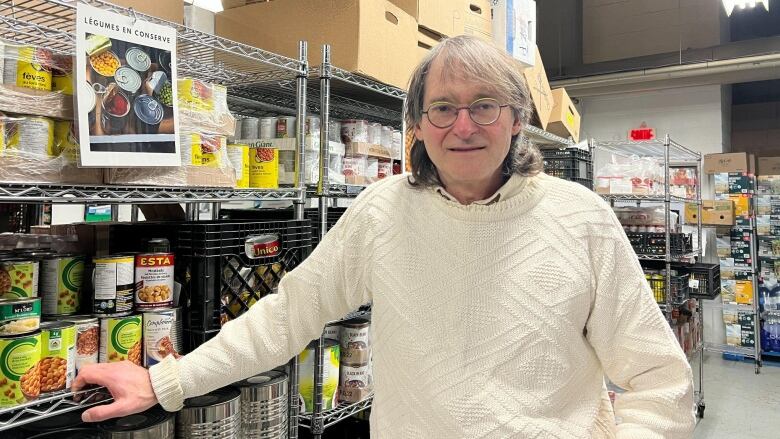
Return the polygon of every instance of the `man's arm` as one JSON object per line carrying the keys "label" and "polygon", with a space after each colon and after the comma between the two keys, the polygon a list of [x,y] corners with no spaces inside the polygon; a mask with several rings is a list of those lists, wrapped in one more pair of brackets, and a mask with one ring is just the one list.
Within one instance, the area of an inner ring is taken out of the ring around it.
{"label": "man's arm", "polygon": [[690,366],[667,322],[655,301],[637,258],[614,214],[609,212],[604,224],[595,229],[590,242],[595,285],[595,292],[587,325],[587,337],[599,358],[607,376],[612,382],[626,390],[615,402],[616,416],[623,421],[617,428],[617,438],[655,439],[690,438],[695,424],[693,412],[693,381]]}

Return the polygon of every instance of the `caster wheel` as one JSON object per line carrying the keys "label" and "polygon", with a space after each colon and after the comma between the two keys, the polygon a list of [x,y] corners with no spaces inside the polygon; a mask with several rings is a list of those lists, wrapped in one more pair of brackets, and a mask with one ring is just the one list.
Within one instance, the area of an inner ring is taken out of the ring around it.
{"label": "caster wheel", "polygon": [[705,406],[706,405],[702,404],[697,407],[697,417],[701,419],[702,418],[704,417]]}

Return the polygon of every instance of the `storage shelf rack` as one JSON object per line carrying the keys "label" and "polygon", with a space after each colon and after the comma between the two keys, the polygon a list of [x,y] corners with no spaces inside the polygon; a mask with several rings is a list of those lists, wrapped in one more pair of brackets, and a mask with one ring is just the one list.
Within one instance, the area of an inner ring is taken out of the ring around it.
{"label": "storage shelf rack", "polygon": [[[45,47],[59,54],[71,55],[75,53],[76,7],[82,3],[131,18],[173,27],[177,34],[177,68],[180,76],[188,76],[226,86],[231,110],[243,114],[253,114],[258,112],[291,114],[297,117],[298,144],[303,145],[304,124],[307,110],[308,50],[305,42],[300,42],[297,60],[188,28],[180,24],[169,22],[100,0],[0,0],[0,38],[22,44],[31,44]],[[198,203],[211,203],[213,216],[218,215],[219,203],[227,201],[291,200],[295,208],[295,217],[302,220],[306,193],[302,168],[305,150],[299,147],[295,166],[298,179],[294,188],[273,190],[250,189],[242,190],[211,188],[140,187],[103,185],[90,186],[39,184],[0,184],[0,203],[85,203],[123,204],[188,203],[188,214],[191,218],[197,210],[192,208]],[[6,429],[61,413],[58,408],[83,407],[84,400],[77,406],[69,395],[51,396],[61,401],[53,409],[14,408],[12,417],[2,426]],[[297,438],[298,403],[297,363],[292,360],[290,383],[290,415],[289,438]],[[114,220],[119,209],[112,209]]]}
{"label": "storage shelf rack", "polygon": [[59,392],[54,394],[42,396],[38,399],[16,407],[0,409],[0,431],[6,430],[28,424],[46,418],[112,401],[110,393],[104,388],[99,387],[75,392]]}
{"label": "storage shelf rack", "polygon": [[[663,195],[603,195],[613,208],[618,203],[634,202],[637,206],[643,203],[664,203],[665,251],[662,255],[648,254],[637,254],[638,259],[646,261],[663,261],[666,275],[665,290],[665,303],[659,304],[671,325],[674,306],[672,301],[671,284],[672,262],[693,262],[694,257],[701,256],[702,238],[701,214],[702,155],[672,140],[668,134],[662,139],[643,141],[604,141],[590,140],[590,146],[595,164],[598,151],[628,158],[635,156],[653,159],[664,168]],[[682,254],[671,254],[671,213],[672,203],[686,203],[696,203],[698,213],[696,250]],[[695,199],[672,196],[670,187],[671,175],[670,169],[674,167],[694,168],[697,176]],[[703,378],[704,348],[697,347],[688,357],[689,361],[698,355],[698,381],[694,387],[697,395],[694,408],[699,417],[703,416],[705,406],[703,388]],[[702,305],[699,301],[697,308],[699,334],[703,335],[703,312]]]}
{"label": "storage shelf rack", "polygon": [[[323,411],[318,419],[313,422],[313,416],[305,414],[300,416],[299,425],[313,432],[324,430],[347,418],[370,408],[373,401],[373,394],[358,403],[343,404],[331,410]],[[315,422],[319,422],[319,425],[315,425]]]}

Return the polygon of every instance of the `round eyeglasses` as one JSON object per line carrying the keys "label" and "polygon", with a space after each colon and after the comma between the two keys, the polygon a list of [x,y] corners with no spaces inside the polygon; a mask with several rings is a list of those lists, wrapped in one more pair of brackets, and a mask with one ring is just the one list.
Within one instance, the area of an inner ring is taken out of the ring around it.
{"label": "round eyeglasses", "polygon": [[490,98],[482,98],[475,101],[467,107],[458,107],[454,104],[447,102],[435,102],[430,105],[427,110],[423,112],[427,117],[430,123],[437,128],[448,128],[454,124],[461,110],[467,110],[472,121],[479,125],[490,125],[497,121],[501,114],[501,109],[510,105],[501,105],[496,99]]}

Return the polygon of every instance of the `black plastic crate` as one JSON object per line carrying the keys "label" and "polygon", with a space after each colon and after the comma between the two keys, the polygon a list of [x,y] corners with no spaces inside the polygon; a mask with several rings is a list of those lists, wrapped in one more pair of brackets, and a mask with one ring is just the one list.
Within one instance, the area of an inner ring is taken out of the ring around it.
{"label": "black plastic crate", "polygon": [[587,187],[592,188],[593,174],[593,166],[591,152],[577,148],[570,148],[562,149],[556,148],[554,149],[540,149],[543,156],[545,173],[549,175],[564,179],[581,183]]}
{"label": "black plastic crate", "polygon": [[[656,233],[644,232],[646,236],[645,239],[645,248],[640,253],[644,254],[659,255],[665,254],[666,250],[666,237],[665,233]],[[670,233],[670,254],[682,254],[692,251],[691,234],[674,233]]]}
{"label": "black plastic crate", "polygon": [[[269,294],[275,293],[279,282],[284,275],[301,263],[311,250],[311,225],[309,220],[265,221],[237,220],[221,220],[208,222],[191,222],[178,225],[177,276],[183,284],[182,295],[185,306],[185,329],[196,335],[218,331],[224,323],[243,314],[257,301]],[[278,236],[281,250],[274,256],[251,259],[245,254],[245,243],[249,236],[271,234]]]}
{"label": "black plastic crate", "polygon": [[690,289],[690,295],[692,298],[712,300],[716,298],[720,293],[721,284],[720,279],[720,264],[715,264],[698,263],[691,265],[681,265],[676,268],[680,271],[689,273],[692,285]]}
{"label": "black plastic crate", "polygon": [[[320,232],[320,218],[318,209],[305,209],[305,217],[311,221],[312,229],[312,248],[315,248],[321,239]],[[346,208],[339,208],[329,207],[327,214],[327,226],[328,230],[334,227],[346,210]]]}
{"label": "black plastic crate", "polygon": [[[689,278],[689,274],[683,274],[679,275],[673,275],[668,277],[670,288],[671,303],[675,305],[681,304],[690,297]],[[666,303],[666,289],[667,275],[655,273],[653,274],[646,273],[646,278],[653,292],[654,297],[657,303]]]}

